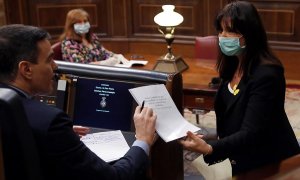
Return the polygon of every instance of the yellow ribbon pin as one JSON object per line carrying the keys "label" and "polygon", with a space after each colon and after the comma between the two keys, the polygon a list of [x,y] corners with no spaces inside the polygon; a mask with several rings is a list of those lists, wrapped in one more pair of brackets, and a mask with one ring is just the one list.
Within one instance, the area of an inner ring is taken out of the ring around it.
{"label": "yellow ribbon pin", "polygon": [[236,95],[239,93],[239,89],[237,89],[237,85],[235,84],[233,88],[233,94]]}

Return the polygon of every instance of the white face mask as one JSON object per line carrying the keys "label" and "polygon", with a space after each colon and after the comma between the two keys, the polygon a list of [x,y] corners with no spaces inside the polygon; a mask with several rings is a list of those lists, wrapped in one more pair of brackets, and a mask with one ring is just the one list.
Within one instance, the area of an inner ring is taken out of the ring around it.
{"label": "white face mask", "polygon": [[74,29],[77,34],[85,34],[89,32],[90,27],[90,23],[88,22],[84,23],[78,23],[74,24]]}

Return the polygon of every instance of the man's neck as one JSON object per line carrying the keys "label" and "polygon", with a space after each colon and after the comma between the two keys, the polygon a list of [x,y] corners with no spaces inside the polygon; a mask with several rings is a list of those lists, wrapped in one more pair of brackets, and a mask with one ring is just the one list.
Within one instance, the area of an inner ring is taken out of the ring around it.
{"label": "man's neck", "polygon": [[7,84],[9,85],[16,88],[25,93],[29,96],[33,96],[33,94],[29,87],[23,82],[13,81]]}

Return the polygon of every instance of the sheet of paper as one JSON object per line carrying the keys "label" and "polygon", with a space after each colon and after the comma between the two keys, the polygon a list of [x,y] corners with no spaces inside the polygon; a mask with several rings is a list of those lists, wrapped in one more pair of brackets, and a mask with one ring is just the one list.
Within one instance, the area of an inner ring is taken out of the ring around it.
{"label": "sheet of paper", "polygon": [[98,156],[102,159],[107,162],[110,162],[119,159],[124,156],[129,149],[129,147],[121,131],[119,130],[115,130],[117,131],[108,131],[90,134],[88,134],[85,136],[81,138],[81,141],[92,151]]}
{"label": "sheet of paper", "polygon": [[184,119],[184,118],[178,110],[176,106],[168,92],[164,84],[158,84],[160,85],[141,86],[143,87],[134,88],[129,90],[132,95],[140,106],[145,99],[145,107],[151,107],[157,116],[156,126],[156,130],[160,137],[166,142],[167,142],[186,136],[187,131],[195,132],[201,129],[195,126]]}
{"label": "sheet of paper", "polygon": [[149,62],[146,60],[129,60],[129,62],[125,64],[117,64],[114,66],[121,67],[128,67],[128,68],[133,66],[134,65],[145,65]]}

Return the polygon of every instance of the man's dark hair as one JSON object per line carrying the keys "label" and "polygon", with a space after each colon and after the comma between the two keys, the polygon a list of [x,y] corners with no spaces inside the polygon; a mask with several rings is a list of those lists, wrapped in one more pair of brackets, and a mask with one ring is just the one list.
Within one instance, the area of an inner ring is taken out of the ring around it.
{"label": "man's dark hair", "polygon": [[20,24],[11,24],[13,25],[8,25],[0,27],[0,82],[9,81],[13,80],[15,77],[18,69],[18,65],[20,61],[24,60],[28,61],[32,63],[37,63],[37,59],[39,52],[37,45],[38,42],[44,39],[49,39],[50,37],[46,31],[41,29],[37,27],[24,25]]}

